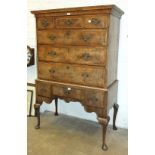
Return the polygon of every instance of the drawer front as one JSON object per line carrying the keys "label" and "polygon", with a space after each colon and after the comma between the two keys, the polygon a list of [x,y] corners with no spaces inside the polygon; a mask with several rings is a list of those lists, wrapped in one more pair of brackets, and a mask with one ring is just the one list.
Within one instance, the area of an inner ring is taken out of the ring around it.
{"label": "drawer front", "polygon": [[52,85],[41,82],[37,82],[37,94],[41,96],[50,97],[51,97],[52,93],[51,90],[51,86]]}
{"label": "drawer front", "polygon": [[77,16],[73,17],[58,17],[56,20],[56,28],[82,28],[83,26],[83,21],[81,17],[75,17]]}
{"label": "drawer front", "polygon": [[96,65],[105,65],[106,63],[106,48],[104,47],[92,48],[86,47],[80,48],[82,47],[71,47],[73,48],[69,48],[69,51],[68,62],[73,62],[73,63],[75,62],[81,64]]}
{"label": "drawer front", "polygon": [[38,43],[41,44],[46,44],[63,45],[88,45],[92,46],[97,45],[106,45],[107,43],[107,30],[96,30],[92,29],[94,30],[52,30],[54,31],[46,30],[38,31]]}
{"label": "drawer front", "polygon": [[39,62],[39,78],[49,80],[60,82],[64,82],[78,84],[86,85],[90,86],[103,87],[105,86],[105,71],[104,67],[99,67],[83,66],[66,64],[56,63],[51,63]]}
{"label": "drawer front", "polygon": [[61,62],[65,62],[68,56],[68,48],[56,48],[50,45],[38,45],[38,52],[39,50],[38,55],[39,60],[46,61]]}
{"label": "drawer front", "polygon": [[84,17],[84,22],[85,28],[107,28],[109,25],[109,20],[108,22],[109,18],[108,16],[100,15],[88,15]]}
{"label": "drawer front", "polygon": [[53,17],[44,17],[40,18],[37,18],[37,28],[39,29],[43,29],[54,28],[54,21]]}
{"label": "drawer front", "polygon": [[106,63],[106,48],[104,47],[93,48],[85,47],[80,47],[62,48],[56,48],[50,45],[38,45],[38,51],[39,60],[44,61],[61,62],[75,63],[80,64],[100,65],[105,65]]}
{"label": "drawer front", "polygon": [[43,101],[47,103],[51,103],[52,101],[52,99],[48,97],[42,96],[37,96],[36,100],[37,98],[37,102],[42,103]]}
{"label": "drawer front", "polygon": [[86,102],[87,105],[90,106],[101,107],[105,107],[105,101],[106,95],[105,97],[105,92],[96,91],[88,90],[87,90],[85,94]]}
{"label": "drawer front", "polygon": [[53,95],[64,97],[75,99],[78,99],[79,100],[84,98],[83,91],[79,89],[71,88],[73,87],[63,86],[52,86],[52,89]]}

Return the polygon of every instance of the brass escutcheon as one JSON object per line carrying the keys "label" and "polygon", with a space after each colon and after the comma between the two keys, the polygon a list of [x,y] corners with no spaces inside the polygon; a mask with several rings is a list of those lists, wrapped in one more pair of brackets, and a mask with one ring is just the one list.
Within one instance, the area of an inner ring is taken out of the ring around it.
{"label": "brass escutcheon", "polygon": [[43,27],[47,27],[49,24],[47,20],[43,20],[41,23]]}

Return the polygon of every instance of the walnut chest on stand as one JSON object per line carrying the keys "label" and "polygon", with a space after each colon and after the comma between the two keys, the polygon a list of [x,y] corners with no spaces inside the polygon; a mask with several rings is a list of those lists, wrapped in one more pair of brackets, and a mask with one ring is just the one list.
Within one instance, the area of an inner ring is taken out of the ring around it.
{"label": "walnut chest on stand", "polygon": [[118,86],[117,75],[117,65],[118,53],[119,35],[120,19],[123,11],[114,5],[96,6],[72,8],[54,9],[50,10],[32,11],[36,18],[37,49],[37,69],[38,77],[36,80],[36,102],[35,107],[37,119],[38,120],[36,128],[40,128],[40,107],[43,101],[50,103],[55,100],[56,111],[54,115],[58,115],[57,109],[58,103],[58,98],[63,99],[68,102],[71,101],[79,101],[87,112],[95,112],[98,120],[103,128],[103,136],[102,149],[107,150],[108,148],[105,141],[107,126],[110,119],[108,115],[109,111],[112,107],[114,108],[113,125],[113,129],[117,129],[115,125],[116,116],[118,108],[117,99],[117,90]]}

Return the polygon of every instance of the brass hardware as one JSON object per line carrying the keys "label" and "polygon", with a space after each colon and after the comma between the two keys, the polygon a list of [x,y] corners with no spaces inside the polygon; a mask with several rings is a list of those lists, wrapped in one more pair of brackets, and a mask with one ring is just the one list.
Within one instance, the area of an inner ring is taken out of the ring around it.
{"label": "brass hardware", "polygon": [[82,40],[86,42],[90,40],[91,38],[91,36],[89,35],[83,35],[79,38]]}
{"label": "brass hardware", "polygon": [[56,56],[56,52],[55,51],[51,51],[47,53],[49,54],[48,55],[52,56]]}
{"label": "brass hardware", "polygon": [[70,94],[72,89],[70,88],[64,88],[64,94],[69,95]]}
{"label": "brass hardware", "polygon": [[73,22],[71,19],[67,19],[67,21],[66,19],[64,23],[66,24],[64,25],[70,26],[74,23]]}
{"label": "brass hardware", "polygon": [[66,34],[67,38],[68,37],[71,35],[71,31],[67,31]]}
{"label": "brass hardware", "polygon": [[67,12],[66,15],[71,15],[71,13],[69,12]]}
{"label": "brass hardware", "polygon": [[49,24],[47,20],[43,20],[41,23],[44,28],[46,28]]}
{"label": "brass hardware", "polygon": [[49,69],[49,73],[54,73],[57,72],[53,69]]}
{"label": "brass hardware", "polygon": [[71,67],[68,66],[65,68],[69,69]]}
{"label": "brass hardware", "polygon": [[82,56],[84,60],[88,60],[90,58],[90,54],[88,53],[84,53]]}
{"label": "brass hardware", "polygon": [[93,96],[89,99],[93,102],[97,102],[99,100],[95,97],[97,96]]}
{"label": "brass hardware", "polygon": [[89,76],[89,74],[87,73],[83,73],[82,75],[84,78],[88,78]]}
{"label": "brass hardware", "polygon": [[56,36],[54,35],[50,35],[49,38],[50,40],[54,41],[56,38]]}
{"label": "brass hardware", "polygon": [[91,23],[95,25],[99,25],[100,24],[100,20],[96,18],[92,18]]}

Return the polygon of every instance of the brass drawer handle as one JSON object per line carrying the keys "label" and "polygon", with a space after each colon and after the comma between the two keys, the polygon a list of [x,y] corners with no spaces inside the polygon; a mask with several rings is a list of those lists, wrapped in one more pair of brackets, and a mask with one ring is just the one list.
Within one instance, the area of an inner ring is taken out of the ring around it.
{"label": "brass drawer handle", "polygon": [[66,36],[68,39],[71,35],[71,31],[68,31],[66,32],[64,38]]}
{"label": "brass drawer handle", "polygon": [[74,22],[70,19],[66,19],[68,20],[65,20],[64,24],[68,26],[71,26],[73,23]]}
{"label": "brass drawer handle", "polygon": [[82,75],[84,78],[88,78],[89,76],[89,74],[87,73],[83,73]]}
{"label": "brass drawer handle", "polygon": [[56,38],[56,36],[54,35],[50,35],[49,38],[50,40],[54,41]]}
{"label": "brass drawer handle", "polygon": [[99,25],[100,24],[100,20],[96,18],[92,18],[91,23],[95,25]]}
{"label": "brass drawer handle", "polygon": [[47,20],[43,20],[41,23],[44,28],[48,27],[49,24]]}
{"label": "brass drawer handle", "polygon": [[89,35],[83,35],[79,38],[82,40],[86,42],[90,40],[91,38],[91,36]]}
{"label": "brass drawer handle", "polygon": [[70,68],[70,66],[66,66],[66,69],[69,70]]}
{"label": "brass drawer handle", "polygon": [[88,53],[84,53],[82,56],[82,57],[84,60],[88,60],[90,58],[90,54]]}
{"label": "brass drawer handle", "polygon": [[69,95],[70,94],[72,89],[70,88],[64,88],[63,92],[64,90],[64,94]]}
{"label": "brass drawer handle", "polygon": [[55,51],[51,51],[47,53],[49,54],[48,55],[52,56],[56,56],[56,52]]}
{"label": "brass drawer handle", "polygon": [[55,69],[49,69],[49,73],[55,73],[56,72]]}

